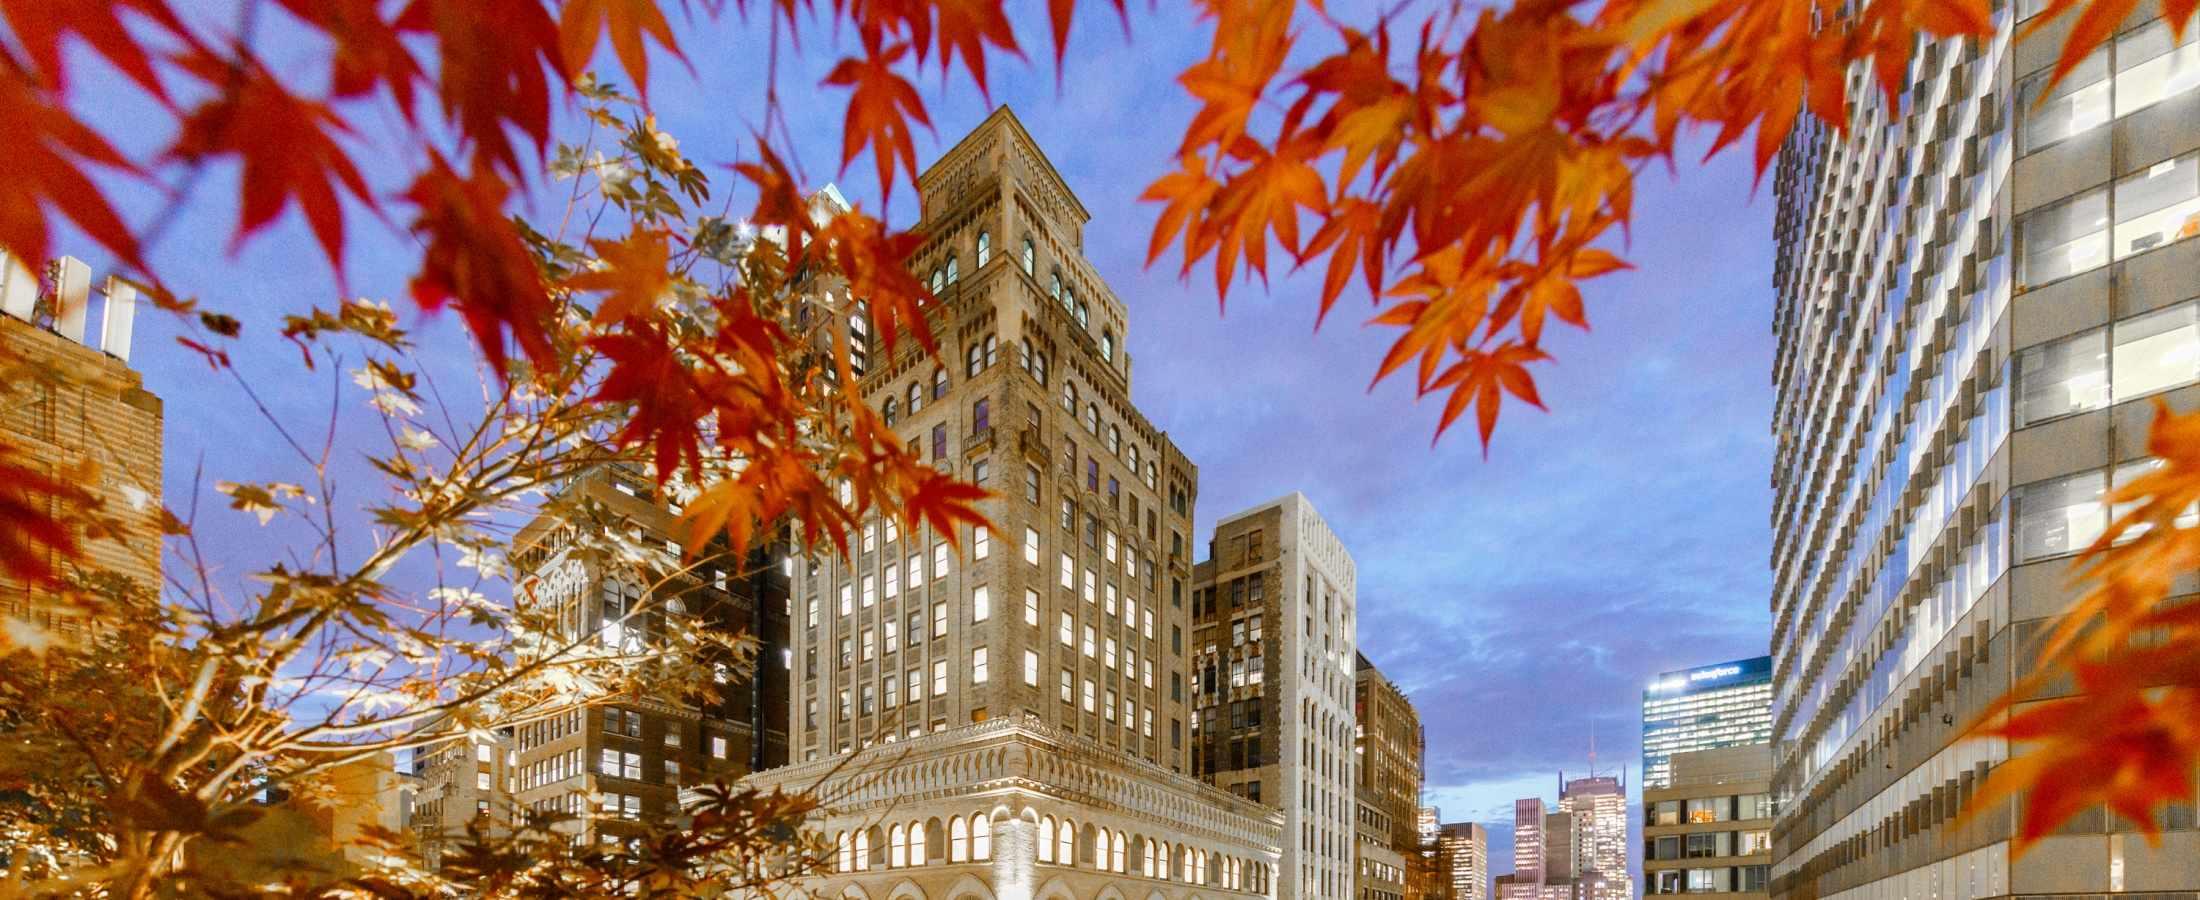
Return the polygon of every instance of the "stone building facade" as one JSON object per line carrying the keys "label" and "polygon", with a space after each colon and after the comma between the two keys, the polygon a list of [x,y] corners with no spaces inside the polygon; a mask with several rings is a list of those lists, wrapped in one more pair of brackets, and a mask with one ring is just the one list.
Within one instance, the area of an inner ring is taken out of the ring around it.
{"label": "stone building facade", "polygon": [[[90,486],[110,514],[133,533],[127,541],[104,538],[84,542],[85,560],[73,566],[84,574],[107,573],[127,579],[143,591],[157,591],[161,585],[162,404],[128,362],[135,303],[135,290],[111,280],[103,293],[99,341],[93,342],[86,331],[92,308],[89,267],[67,256],[37,270],[0,253],[0,421],[0,436],[18,459],[62,481],[72,481],[88,462],[96,482]],[[0,616],[30,619],[64,636],[81,633],[87,624],[83,616],[52,603],[53,598],[0,574]],[[57,557],[49,562],[66,573],[73,565]]]}
{"label": "stone building facade", "polygon": [[830,873],[792,886],[790,897],[859,900],[1210,900],[1272,896],[1281,814],[1028,717],[1003,717],[766,772],[747,781],[762,789],[808,790],[828,799],[826,811],[810,824],[836,848]]}
{"label": "stone building facade", "polygon": [[1208,555],[1195,572],[1192,670],[1197,706],[1193,760],[1196,773],[1221,788],[1283,810],[1286,823],[1280,898],[1341,898],[1353,895],[1357,799],[1354,693],[1356,676],[1356,567],[1346,548],[1303,494],[1295,493],[1218,520]]}
{"label": "stone building facade", "polygon": [[2170,29],[2154,0],[2139,1],[2093,54],[2050,87],[2063,42],[2082,16],[2064,15],[2019,41],[2043,2],[1995,3],[1993,38],[1927,42],[1909,63],[1896,109],[1877,91],[1857,91],[1848,126],[1839,133],[1806,121],[1783,146],[1776,187],[1772,634],[1775,822],[1769,893],[1785,900],[1933,897],[1945,900],[2170,892],[2186,897],[2200,887],[2200,829],[2188,803],[2155,809],[2161,844],[2095,807],[2017,858],[2009,852],[2018,802],[1959,819],[1984,777],[2012,756],[2005,742],[1964,739],[1966,724],[2033,669],[2036,639],[2071,603],[2070,564],[2108,525],[2103,492],[2145,470],[2153,402],[2188,411],[2200,402],[2200,31]]}
{"label": "stone building facade", "polygon": [[1275,813],[1190,778],[1186,669],[1196,468],[1131,402],[1126,310],[1081,253],[1087,212],[1012,113],[1000,107],[919,176],[925,244],[910,262],[939,298],[929,321],[942,346],[938,360],[905,342],[890,356],[857,310],[847,332],[866,351],[862,390],[887,423],[936,466],[995,492],[978,505],[991,524],[949,537],[887,518],[861,523],[846,560],[823,554],[797,561],[791,615],[790,767],[756,775],[751,783],[807,789],[828,800],[814,824],[840,842],[833,873],[793,886],[805,896],[888,898],[1199,898],[1272,895],[1280,830]]}
{"label": "stone building facade", "polygon": [[1771,753],[1767,743],[1675,753],[1671,756],[1666,785],[1644,788],[1643,870],[1646,894],[1715,893],[1738,900],[1766,897],[1771,846],[1772,806],[1770,801]]}

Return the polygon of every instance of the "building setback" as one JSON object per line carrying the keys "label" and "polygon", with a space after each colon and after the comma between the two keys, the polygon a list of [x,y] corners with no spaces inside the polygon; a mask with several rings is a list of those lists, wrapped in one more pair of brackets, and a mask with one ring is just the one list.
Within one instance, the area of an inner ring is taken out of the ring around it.
{"label": "building setback", "polygon": [[1362,900],[1420,900],[1427,893],[1430,871],[1421,849],[1418,821],[1425,741],[1418,714],[1408,698],[1362,654],[1356,654],[1354,695],[1356,798],[1358,806],[1355,876],[1361,882],[1354,894]]}
{"label": "building setback", "polygon": [[1047,899],[1095,896],[1109,886],[1130,897],[1223,897],[1270,893],[1281,824],[1275,811],[1206,786],[1189,775],[1187,648],[1196,467],[1131,402],[1126,310],[1081,253],[1087,212],[1015,117],[1002,106],[918,177],[924,244],[910,263],[942,301],[928,314],[942,345],[939,361],[906,343],[887,359],[859,309],[837,311],[868,356],[861,389],[886,422],[934,465],[996,493],[979,504],[993,528],[967,528],[954,539],[888,519],[863,522],[847,561],[824,554],[802,562],[793,583],[791,765],[749,779],[762,788],[815,789],[832,802],[812,822],[837,849],[831,872],[801,886],[811,896]]}
{"label": "building setback", "polygon": [[1218,520],[1208,554],[1195,573],[1193,667],[1197,705],[1192,762],[1200,776],[1233,793],[1272,805],[1284,812],[1283,878],[1277,883],[1279,900],[1346,897],[1352,895],[1356,797],[1353,690],[1356,676],[1356,570],[1351,556],[1303,494],[1295,493]]}
{"label": "building setback", "polygon": [[1644,790],[1643,868],[1646,894],[1715,893],[1743,900],[1766,895],[1771,844],[1771,754],[1769,744],[1754,744],[1673,754],[1670,784]]}
{"label": "building setback", "polygon": [[1758,657],[1662,673],[1645,686],[1642,711],[1642,766],[1644,790],[1662,787],[1669,782],[1668,757],[1677,752],[1770,742],[1771,657]]}
{"label": "building setback", "polygon": [[[73,564],[48,551],[50,565],[63,574],[104,574],[125,579],[141,592],[161,589],[162,401],[143,387],[141,375],[128,365],[136,297],[134,289],[111,278],[104,289],[98,342],[87,333],[92,306],[89,267],[73,257],[61,257],[38,271],[0,252],[0,433],[17,461],[64,483],[75,482],[85,470],[94,473],[91,493],[103,502],[103,512],[138,535],[130,540],[103,538],[84,541],[85,560]],[[62,608],[51,594],[0,573],[0,617],[30,620],[64,637],[81,635],[88,622],[81,611]]]}
{"label": "building setback", "polygon": [[1909,64],[1896,110],[1878,90],[1852,91],[1851,119],[1840,132],[1806,123],[1786,139],[1776,180],[1772,628],[1775,822],[1770,894],[1780,898],[1994,897],[2200,890],[2200,835],[2188,804],[2154,811],[2165,838],[2155,848],[2095,807],[2016,860],[2009,854],[2014,805],[1958,820],[1982,779],[2010,756],[2005,742],[1960,739],[1972,718],[2026,673],[2036,636],[2068,607],[2070,559],[2105,529],[2104,491],[2144,470],[2152,403],[2200,404],[2200,150],[2200,28],[2173,34],[2153,1],[2139,4],[2061,84],[2048,85],[2075,16],[2062,16],[2022,42],[2013,37],[2044,4],[2026,0],[1995,6],[1993,38],[1925,43]]}

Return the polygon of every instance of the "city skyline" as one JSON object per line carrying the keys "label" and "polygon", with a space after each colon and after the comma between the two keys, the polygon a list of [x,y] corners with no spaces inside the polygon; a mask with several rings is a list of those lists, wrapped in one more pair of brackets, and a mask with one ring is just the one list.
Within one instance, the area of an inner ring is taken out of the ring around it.
{"label": "city skyline", "polygon": [[[1462,715],[1429,717],[1429,797],[1454,820],[1500,821],[1509,799],[1548,785],[1557,771],[1584,768],[1592,730],[1602,759],[1634,759],[1640,685],[1650,674],[1705,660],[1763,653],[1765,576],[1769,398],[1761,386],[1769,363],[1769,193],[1751,201],[1747,160],[1728,155],[1675,180],[1646,178],[1637,206],[1675,228],[1638,231],[1629,255],[1645,273],[1684,271],[1707,246],[1730,263],[1696,280],[1627,275],[1590,285],[1593,332],[1554,331],[1554,353],[1582,361],[1552,368],[1541,387],[1553,414],[1521,413],[1484,459],[1468,432],[1429,446],[1439,406],[1415,403],[1403,382],[1363,391],[1387,336],[1363,327],[1349,298],[1316,334],[1311,303],[1320,273],[1276,274],[1268,291],[1240,286],[1219,317],[1204,269],[1182,284],[1169,266],[1142,267],[1154,207],[1135,198],[1168,161],[1143,145],[1150,120],[1190,111],[1165,83],[1116,92],[1104,74],[1134,59],[1191,57],[1201,49],[1134,9],[1137,47],[1126,46],[1113,20],[1080,20],[1059,93],[1046,66],[1007,67],[991,98],[1016,110],[1093,214],[1085,252],[1137,319],[1127,346],[1139,363],[1133,396],[1203,468],[1194,533],[1209,534],[1217,517],[1302,488],[1361,559],[1366,654],[1424,709],[1476,709],[1580,695],[1596,702],[1531,724],[1518,740],[1500,740]],[[142,317],[137,364],[169,400],[168,484],[179,501],[201,459],[245,465],[296,481],[295,464],[247,421],[245,446],[210,424],[234,418],[226,399],[181,390],[204,379],[204,362],[178,346],[172,317]],[[227,206],[194,206],[153,254],[184,283],[217,284],[231,267],[271,273],[235,293],[245,313],[314,293],[326,270],[274,261],[312,255],[310,235],[279,230],[230,258],[225,245]],[[756,74],[749,61],[694,53],[700,90],[655,97],[658,122],[700,160],[734,159],[746,132],[705,98]],[[350,259],[351,290],[362,296],[400,298],[405,269],[376,261],[402,259],[410,244],[382,229],[359,227]],[[938,132],[918,135],[919,160],[933,159],[990,110],[978,97],[924,86]],[[833,181],[860,206],[878,208],[868,171],[833,172],[831,135],[821,128],[803,144],[812,184]],[[266,561],[248,552],[260,529],[250,517],[227,517],[204,530],[240,553],[222,564],[237,579]],[[465,338],[458,317],[406,314],[403,323],[429,346],[463,357]],[[1617,624],[1652,609],[1687,619],[1685,651]],[[328,384],[271,390],[271,408],[309,419],[322,415]],[[1227,346],[1238,389],[1219,396],[1210,385],[1216,347]],[[243,374],[268,381],[295,359],[238,359]],[[789,79],[791,98],[833,96],[807,90],[824,72]],[[915,219],[913,196],[900,194],[887,211],[895,222]],[[1044,45],[1043,25],[1018,23],[1026,46]],[[1707,321],[1688,310],[1706,301],[1734,311]],[[1687,419],[1634,415],[1642,409],[1690,409]],[[1493,829],[1493,860],[1506,860],[1503,829]],[[1307,451],[1279,456],[1265,449],[1297,440]],[[1581,471],[1631,472],[1626,478],[1571,478]],[[126,115],[141,100],[122,97],[114,111]],[[1599,573],[1636,572],[1625,586]],[[1425,534],[1456,535],[1439,546],[1422,541]],[[1354,434],[1351,443],[1302,436]],[[1541,547],[1569,548],[1541,562]]]}

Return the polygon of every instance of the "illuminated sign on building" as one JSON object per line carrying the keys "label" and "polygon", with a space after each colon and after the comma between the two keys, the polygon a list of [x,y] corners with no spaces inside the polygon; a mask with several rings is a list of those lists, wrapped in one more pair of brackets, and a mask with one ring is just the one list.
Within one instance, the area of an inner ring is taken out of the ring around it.
{"label": "illuminated sign on building", "polygon": [[1653,788],[1666,786],[1670,775],[1669,758],[1673,753],[1765,742],[1770,740],[1771,661],[1769,656],[1689,668],[1660,674],[1646,685],[1643,704],[1643,760],[1644,786]]}

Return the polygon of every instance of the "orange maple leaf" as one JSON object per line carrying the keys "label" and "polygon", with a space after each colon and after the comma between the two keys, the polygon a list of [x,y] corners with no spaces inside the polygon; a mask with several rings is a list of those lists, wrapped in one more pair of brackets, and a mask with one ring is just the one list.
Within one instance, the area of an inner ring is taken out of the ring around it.
{"label": "orange maple leaf", "polygon": [[411,0],[395,21],[400,32],[433,34],[438,46],[438,95],[449,119],[479,154],[511,181],[524,181],[525,171],[506,129],[515,128],[532,140],[539,152],[549,137],[550,83],[545,68],[563,81],[571,75],[564,62],[560,30],[540,0]]}
{"label": "orange maple leaf", "polygon": [[622,66],[634,79],[638,90],[646,101],[648,94],[648,56],[644,38],[652,39],[682,63],[687,63],[656,0],[565,0],[559,19],[560,44],[567,72],[585,71],[593,57],[598,40],[604,31],[609,30],[611,44]]}
{"label": "orange maple leaf", "polygon": [[1549,359],[1547,354],[1533,346],[1507,341],[1490,351],[1470,350],[1464,352],[1461,359],[1429,385],[1430,392],[1447,388],[1451,389],[1436,432],[1438,439],[1469,405],[1475,407],[1479,435],[1485,458],[1504,394],[1509,393],[1539,409],[1544,409],[1532,377],[1525,368],[1527,363]]}
{"label": "orange maple leaf", "polygon": [[1301,146],[1288,146],[1271,152],[1247,139],[1236,148],[1246,167],[1231,175],[1214,196],[1206,217],[1198,224],[1211,235],[1215,243],[1214,269],[1219,297],[1224,299],[1241,255],[1249,271],[1265,279],[1267,272],[1267,251],[1271,230],[1277,242],[1294,256],[1300,255],[1299,222],[1302,208],[1320,214],[1328,210],[1328,189],[1320,173],[1308,162]]}
{"label": "orange maple leaf", "polygon": [[599,325],[653,312],[658,298],[669,288],[672,278],[669,268],[669,236],[663,229],[637,227],[623,240],[593,239],[590,244],[604,264],[604,268],[579,273],[566,279],[566,287],[580,291],[604,291],[607,295],[593,318]]}
{"label": "orange maple leaf", "polygon": [[912,231],[893,232],[880,220],[854,209],[838,214],[821,229],[810,251],[828,253],[833,267],[846,281],[849,295],[864,299],[884,350],[891,355],[904,329],[928,352],[936,351],[937,343],[924,312],[934,300],[929,290],[908,268],[908,259],[925,243],[922,235]]}
{"label": "orange maple leaf", "polygon": [[910,121],[931,127],[925,108],[913,85],[892,67],[908,50],[907,43],[897,43],[882,50],[876,46],[867,47],[864,57],[843,59],[829,72],[824,84],[852,88],[844,123],[842,172],[868,145],[875,159],[883,196],[891,196],[897,160],[913,181],[918,174]]}

